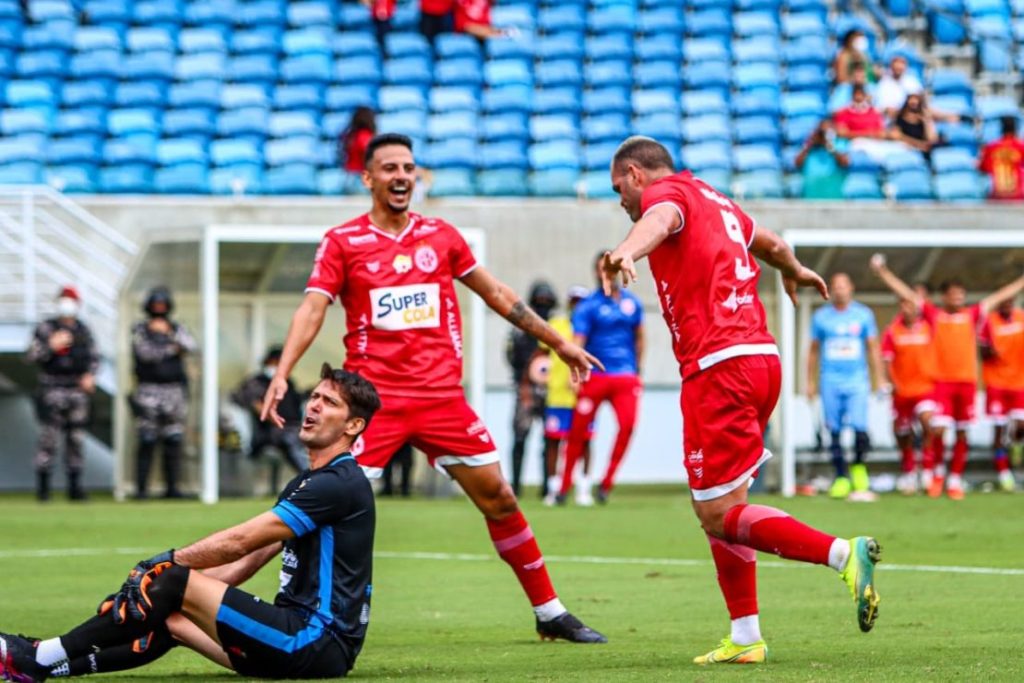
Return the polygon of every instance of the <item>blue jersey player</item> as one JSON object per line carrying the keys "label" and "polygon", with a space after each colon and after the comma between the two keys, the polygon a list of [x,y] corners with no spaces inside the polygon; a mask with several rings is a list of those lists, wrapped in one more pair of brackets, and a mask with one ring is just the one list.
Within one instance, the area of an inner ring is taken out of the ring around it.
{"label": "blue jersey player", "polygon": [[[167,551],[137,564],[119,591],[102,603],[98,614],[60,637],[40,640],[0,633],[0,679],[25,683],[48,678],[132,668],[154,660],[178,642],[243,676],[267,678],[317,678],[346,676],[361,650],[369,619],[375,511],[372,487],[348,450],[381,405],[374,386],[356,374],[323,366],[318,386],[311,393],[299,436],[308,450],[310,466],[287,485],[272,510],[179,549]],[[279,552],[282,557],[280,589],[272,604],[233,587],[251,576]]]}
{"label": "blue jersey player", "polygon": [[[812,399],[820,392],[826,425],[831,437],[831,449],[836,478],[830,491],[832,497],[864,501],[874,500],[864,459],[871,445],[868,438],[868,401],[873,377],[881,388],[880,372],[881,368],[877,328],[873,312],[867,307],[853,300],[854,286],[847,273],[836,273],[830,281],[831,302],[815,312],[812,322],[812,336],[808,359],[808,396]],[[848,469],[840,439],[844,425],[851,427],[855,434],[854,440],[855,462]]]}

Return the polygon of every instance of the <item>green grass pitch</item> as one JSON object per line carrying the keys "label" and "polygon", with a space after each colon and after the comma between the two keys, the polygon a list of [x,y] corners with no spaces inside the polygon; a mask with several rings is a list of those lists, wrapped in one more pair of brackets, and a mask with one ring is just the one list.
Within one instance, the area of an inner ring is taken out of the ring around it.
{"label": "green grass pitch", "polygon": [[[890,496],[873,505],[762,496],[755,501],[783,508],[810,523],[838,535],[875,534],[884,548],[877,583],[883,599],[876,629],[861,635],[847,590],[831,570],[760,557],[761,626],[770,648],[770,663],[763,668],[740,667],[698,668],[689,662],[728,633],[728,622],[705,541],[681,488],[622,488],[606,508],[546,509],[531,494],[523,503],[564,603],[584,620],[610,637],[607,647],[540,642],[533,632],[533,615],[510,570],[495,557],[479,515],[465,499],[379,501],[374,600],[369,637],[351,677],[357,680],[450,681],[703,681],[741,678],[780,681],[1024,680],[1024,660],[1019,641],[1024,615],[1024,496],[976,494],[959,503]],[[0,629],[45,636],[57,634],[91,614],[100,599],[117,588],[134,561],[242,520],[269,507],[269,500],[228,501],[212,508],[195,503],[114,504],[100,499],[79,507],[58,501],[42,507],[24,497],[0,497]],[[119,675],[141,681],[237,679],[188,651],[179,648],[151,667]],[[245,587],[268,599],[276,588],[277,567],[271,564]],[[947,567],[982,567],[1015,571],[973,573],[948,571]]]}

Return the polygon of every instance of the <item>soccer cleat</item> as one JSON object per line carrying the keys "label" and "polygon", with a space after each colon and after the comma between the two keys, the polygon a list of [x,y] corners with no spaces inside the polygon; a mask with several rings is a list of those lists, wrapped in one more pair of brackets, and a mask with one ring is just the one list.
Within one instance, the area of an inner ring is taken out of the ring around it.
{"label": "soccer cleat", "polygon": [[565,612],[560,616],[548,621],[537,620],[536,625],[537,632],[541,639],[553,641],[560,639],[576,643],[608,643],[607,638],[600,633],[588,627],[569,612]]}
{"label": "soccer cleat", "polygon": [[49,674],[49,670],[36,662],[35,657],[35,648],[32,642],[21,636],[0,633],[0,680],[16,683],[32,683],[45,681]]}
{"label": "soccer cleat", "polygon": [[998,476],[1000,489],[1005,492],[1013,492],[1015,489],[1015,480],[1012,471],[1008,470],[1002,470]]}
{"label": "soccer cleat", "polygon": [[700,665],[717,664],[751,664],[766,663],[768,656],[768,647],[763,639],[749,645],[735,645],[729,636],[721,640],[720,646],[705,654],[694,658],[693,662]]}
{"label": "soccer cleat", "polygon": [[962,486],[949,485],[946,492],[950,500],[959,501],[965,499],[965,494],[964,490]]}
{"label": "soccer cleat", "polygon": [[870,503],[878,501],[878,494],[868,490],[861,491],[853,490],[846,499],[850,502],[861,503]]}
{"label": "soccer cleat", "polygon": [[897,480],[897,489],[903,496],[914,496],[917,492],[917,478],[915,472],[906,472],[901,474]]}
{"label": "soccer cleat", "polygon": [[873,581],[875,564],[880,560],[881,547],[874,538],[861,536],[850,539],[850,553],[845,566],[839,576],[847,585],[856,604],[858,624],[863,633],[871,630],[877,617],[880,598]]}
{"label": "soccer cleat", "polygon": [[544,496],[543,501],[543,505],[547,507],[552,507],[556,505],[557,499],[557,494],[550,492]]}
{"label": "soccer cleat", "polygon": [[870,490],[870,480],[867,468],[863,463],[853,464],[850,468],[850,475],[853,492],[865,492]]}
{"label": "soccer cleat", "polygon": [[599,504],[603,505],[607,504],[611,492],[603,487],[599,487],[596,495],[596,499]]}
{"label": "soccer cleat", "polygon": [[829,497],[836,499],[844,499],[848,497],[851,491],[852,487],[850,479],[846,477],[837,477],[833,483],[829,491]]}
{"label": "soccer cleat", "polygon": [[937,498],[941,496],[944,485],[944,477],[938,475],[934,475],[930,484],[927,490],[927,495],[931,498]]}

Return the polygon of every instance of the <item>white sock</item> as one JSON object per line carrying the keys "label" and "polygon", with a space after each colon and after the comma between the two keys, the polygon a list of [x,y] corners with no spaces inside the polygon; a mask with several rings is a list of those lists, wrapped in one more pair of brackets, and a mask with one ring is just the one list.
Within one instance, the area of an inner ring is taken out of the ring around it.
{"label": "white sock", "polygon": [[548,494],[553,496],[558,494],[560,489],[561,483],[561,479],[554,475],[547,477],[547,488]]}
{"label": "white sock", "polygon": [[842,571],[845,567],[851,552],[850,542],[846,539],[836,538],[830,547],[828,565],[837,571]]}
{"label": "white sock", "polygon": [[951,488],[955,489],[964,487],[963,486],[962,480],[959,474],[949,474],[947,481],[947,489]]}
{"label": "white sock", "polygon": [[42,666],[46,667],[50,667],[68,658],[67,654],[61,642],[59,637],[46,640],[40,641],[36,649],[36,662]]}
{"label": "white sock", "polygon": [[550,621],[558,617],[567,612],[567,610],[557,597],[547,602],[533,607],[535,614],[540,621]]}
{"label": "white sock", "polygon": [[731,620],[731,639],[734,644],[743,646],[752,644],[762,639],[759,624],[759,616],[755,614]]}

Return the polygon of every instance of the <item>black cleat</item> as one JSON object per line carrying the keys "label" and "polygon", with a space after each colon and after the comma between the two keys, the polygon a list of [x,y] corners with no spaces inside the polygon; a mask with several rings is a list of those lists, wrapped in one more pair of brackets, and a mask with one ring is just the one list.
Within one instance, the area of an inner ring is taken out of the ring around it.
{"label": "black cleat", "polygon": [[599,504],[603,505],[607,504],[610,495],[610,491],[602,487],[599,487],[596,495],[596,499]]}
{"label": "black cleat", "polygon": [[37,663],[35,659],[35,645],[24,637],[0,633],[0,680],[16,683],[33,683],[45,681],[49,674],[49,669]]}
{"label": "black cleat", "polygon": [[588,627],[568,611],[558,617],[549,621],[536,621],[536,630],[542,640],[553,640],[561,639],[576,643],[608,643],[607,638],[600,633]]}
{"label": "black cleat", "polygon": [[555,502],[556,506],[563,507],[567,504],[567,498],[564,494],[559,494],[555,496]]}

